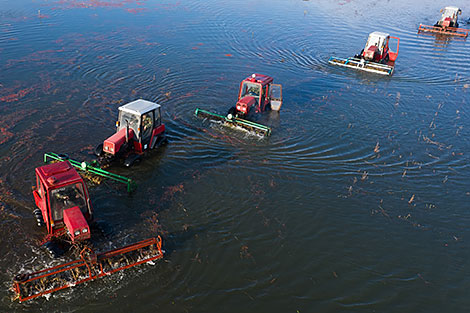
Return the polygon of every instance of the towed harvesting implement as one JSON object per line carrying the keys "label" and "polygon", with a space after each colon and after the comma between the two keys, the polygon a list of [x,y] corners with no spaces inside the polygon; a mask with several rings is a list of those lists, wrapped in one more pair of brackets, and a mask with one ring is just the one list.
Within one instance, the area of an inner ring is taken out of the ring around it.
{"label": "towed harvesting implement", "polygon": [[57,256],[65,246],[69,249],[73,247],[80,254],[78,259],[61,265],[29,273],[21,273],[15,276],[13,283],[13,290],[17,299],[21,302],[41,296],[120,271],[140,264],[154,261],[163,257],[161,237],[152,238],[107,252],[96,254],[89,246],[93,233],[93,210],[86,185],[83,179],[68,160],[36,167],[36,185],[33,191],[35,203],[38,208],[34,212],[38,221],[38,226],[46,226],[47,234],[44,240],[44,245],[53,256]]}
{"label": "towed harvesting implement", "polygon": [[[380,32],[371,33],[363,50],[358,54],[353,57],[345,59],[331,56],[327,63],[331,64],[355,69],[378,74],[385,75],[392,75],[399,49],[399,44],[400,38],[391,36],[389,34]],[[396,40],[396,51],[392,51],[390,48],[390,43],[391,39]]]}
{"label": "towed harvesting implement", "polygon": [[254,122],[250,120],[254,114],[264,112],[268,110],[279,111],[282,105],[282,85],[273,83],[273,78],[269,76],[260,74],[253,74],[241,82],[238,95],[238,100],[235,106],[231,107],[226,116],[197,108],[194,113],[198,117],[206,118],[212,121],[220,122],[224,125],[242,129],[262,135],[267,136],[271,135],[271,128],[267,126]]}
{"label": "towed harvesting implement", "polygon": [[418,31],[419,33],[421,32],[448,35],[466,38],[470,30],[464,29],[459,28],[458,20],[458,16],[462,13],[461,9],[457,7],[450,6],[446,7],[440,11],[442,14],[441,18],[432,26],[420,24]]}
{"label": "towed harvesting implement", "polygon": [[161,120],[161,105],[142,99],[138,99],[118,108],[119,112],[118,119],[116,123],[116,133],[108,138],[102,143],[95,148],[95,153],[98,158],[98,163],[103,166],[108,165],[114,161],[123,160],[124,165],[129,167],[140,162],[144,154],[149,151],[158,148],[161,144],[166,142],[165,127]]}

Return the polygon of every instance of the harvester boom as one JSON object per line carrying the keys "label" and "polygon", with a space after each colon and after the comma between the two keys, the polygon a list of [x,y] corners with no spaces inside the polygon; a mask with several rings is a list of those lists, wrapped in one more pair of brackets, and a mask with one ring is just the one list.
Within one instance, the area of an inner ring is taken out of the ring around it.
{"label": "harvester boom", "polygon": [[384,64],[362,60],[358,58],[346,58],[348,59],[334,57],[330,57],[328,63],[335,65],[351,68],[383,75],[392,75],[394,67]]}
{"label": "harvester boom", "polygon": [[136,189],[136,183],[129,178],[116,174],[106,171],[100,168],[95,166],[91,163],[85,162],[86,161],[81,162],[71,159],[66,156],[61,155],[54,153],[50,152],[44,154],[44,163],[48,163],[48,159],[56,160],[60,161],[67,160],[71,163],[71,165],[82,171],[88,172],[102,177],[108,178],[127,185],[127,191],[130,193]]}
{"label": "harvester boom", "polygon": [[470,30],[466,29],[456,28],[452,27],[448,27],[444,28],[435,26],[431,26],[420,24],[418,31],[419,32],[428,32],[432,33],[449,35],[454,36],[462,37],[466,38],[467,37]]}
{"label": "harvester boom", "polygon": [[249,131],[254,132],[261,135],[268,136],[271,134],[271,128],[267,126],[250,121],[234,117],[231,120],[227,117],[222,115],[197,108],[195,111],[195,115],[198,117],[207,118],[211,120],[218,121],[222,122],[225,125],[239,127]]}
{"label": "harvester boom", "polygon": [[137,265],[154,261],[163,257],[163,252],[161,248],[162,242],[161,237],[159,237],[149,239],[117,249],[96,255],[90,248],[85,247],[80,254],[80,259],[61,265],[42,270],[32,273],[17,275],[14,280],[13,287],[16,297],[21,302],[26,301],[37,297],[46,295],[84,282],[93,280]]}

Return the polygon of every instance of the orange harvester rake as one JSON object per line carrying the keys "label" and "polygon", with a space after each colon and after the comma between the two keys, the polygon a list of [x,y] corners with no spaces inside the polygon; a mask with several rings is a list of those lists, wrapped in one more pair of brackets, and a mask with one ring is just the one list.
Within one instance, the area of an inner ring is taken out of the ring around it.
{"label": "orange harvester rake", "polygon": [[27,274],[19,274],[15,279],[13,287],[15,293],[20,302],[25,301],[89,281],[141,264],[153,261],[163,257],[162,244],[161,236],[154,238],[150,238],[128,246],[99,254],[95,254],[91,249],[87,247],[82,250],[80,254],[80,259],[61,265]]}
{"label": "orange harvester rake", "polygon": [[467,37],[470,30],[466,29],[452,27],[448,27],[444,28],[436,26],[431,26],[420,24],[419,28],[419,32],[428,32],[432,33],[449,35],[461,37]]}

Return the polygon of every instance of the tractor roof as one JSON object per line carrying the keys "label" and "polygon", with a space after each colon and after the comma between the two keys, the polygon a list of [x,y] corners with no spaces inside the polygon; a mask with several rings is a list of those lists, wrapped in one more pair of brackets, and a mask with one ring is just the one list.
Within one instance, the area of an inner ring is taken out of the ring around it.
{"label": "tractor roof", "polygon": [[160,105],[156,103],[141,99],[138,99],[120,107],[119,106],[119,110],[128,112],[132,114],[141,115],[153,110],[160,108]]}
{"label": "tractor roof", "polygon": [[263,86],[272,82],[273,82],[273,78],[269,76],[255,73],[245,79],[245,81],[249,81],[259,83],[261,83]]}
{"label": "tractor roof", "polygon": [[369,37],[373,37],[371,36],[378,37],[385,37],[385,38],[391,35],[387,34],[389,33],[380,32],[377,31],[370,33]]}
{"label": "tractor roof", "polygon": [[459,11],[460,9],[460,8],[453,6],[448,6],[444,8],[445,10],[454,11]]}
{"label": "tractor roof", "polygon": [[36,172],[38,176],[45,185],[46,189],[52,189],[60,185],[65,185],[79,181],[83,181],[81,177],[69,162],[70,161],[61,161],[63,162],[54,163],[46,165],[36,168]]}

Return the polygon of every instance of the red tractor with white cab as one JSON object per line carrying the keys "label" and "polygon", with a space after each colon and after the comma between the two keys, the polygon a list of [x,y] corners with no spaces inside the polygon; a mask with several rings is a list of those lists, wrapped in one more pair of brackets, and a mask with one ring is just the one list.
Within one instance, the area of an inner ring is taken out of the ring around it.
{"label": "red tractor with white cab", "polygon": [[[67,235],[73,243],[90,239],[90,228],[88,222],[92,220],[93,210],[91,205],[87,188],[82,178],[68,161],[53,163],[36,168],[36,185],[33,192],[35,203],[38,208],[34,212],[39,225],[45,225],[50,238]],[[53,255],[57,254],[50,245],[45,245]]]}
{"label": "red tractor with white cab", "polygon": [[165,131],[165,126],[161,120],[161,106],[156,103],[141,99],[139,99],[122,106],[118,108],[119,113],[116,125],[116,133],[97,146],[95,150],[99,163],[103,165],[108,164],[117,159],[124,160],[124,165],[128,167],[141,161],[142,154],[157,147],[166,142]]}
{"label": "red tractor with white cab", "polygon": [[461,37],[467,37],[470,30],[466,29],[459,29],[458,16],[463,12],[460,8],[453,6],[448,6],[440,11],[442,14],[440,19],[432,26],[420,24],[418,32],[428,32],[438,34],[449,35]]}
{"label": "red tractor with white cab", "polygon": [[444,28],[451,27],[458,28],[459,24],[458,23],[458,16],[463,12],[460,8],[452,6],[448,6],[441,10],[442,15],[439,21],[436,22],[435,27],[439,27]]}
{"label": "red tractor with white cab", "polygon": [[[398,52],[399,38],[390,36],[389,34],[381,32],[372,32],[369,37],[364,48],[359,55],[356,55],[357,58],[362,58],[367,61],[368,61],[386,64],[389,61],[394,62],[398,56]],[[389,43],[391,38],[397,40],[397,51],[395,52],[391,51],[389,47]]]}
{"label": "red tractor with white cab", "polygon": [[[399,38],[391,36],[387,33],[379,32],[376,31],[369,34],[368,39],[364,48],[360,53],[352,57],[346,59],[335,57],[330,57],[328,63],[341,66],[374,73],[386,75],[392,75],[394,68],[395,62],[397,58],[399,49]],[[396,40],[396,51],[392,51],[390,45],[392,39]]]}
{"label": "red tractor with white cab", "polygon": [[222,122],[226,125],[232,125],[240,127],[250,131],[265,135],[270,135],[271,131],[269,127],[248,120],[253,114],[264,112],[269,109],[273,111],[279,111],[282,105],[282,85],[273,83],[273,78],[269,76],[261,74],[253,74],[241,82],[238,95],[238,99],[236,105],[230,108],[226,116],[221,115],[203,110],[198,108],[195,112],[195,116],[201,116],[213,120]]}

